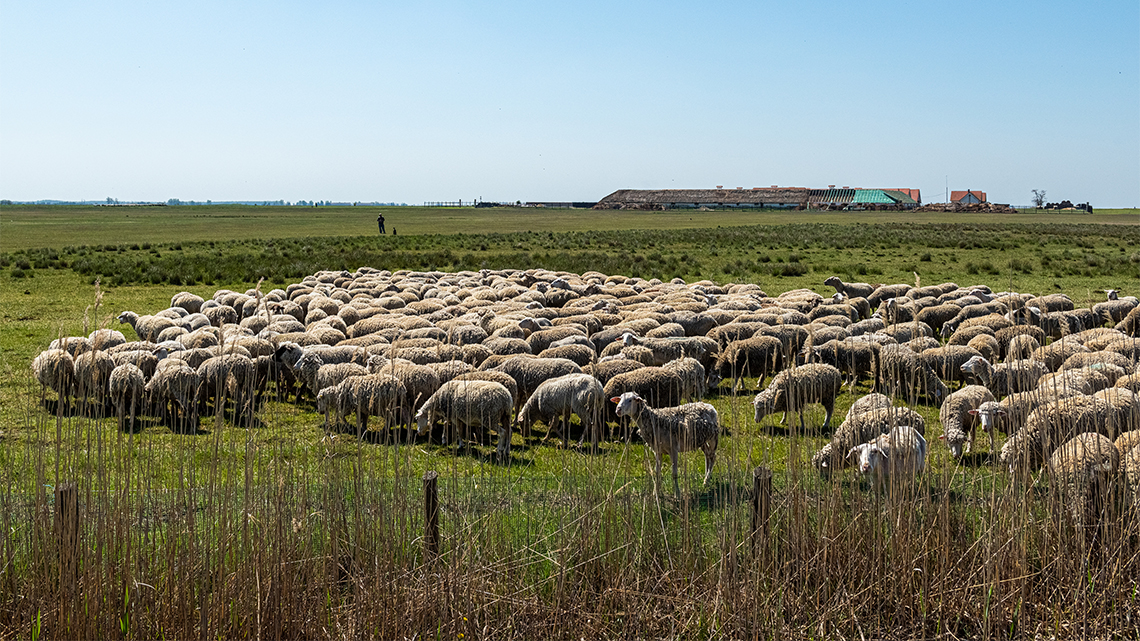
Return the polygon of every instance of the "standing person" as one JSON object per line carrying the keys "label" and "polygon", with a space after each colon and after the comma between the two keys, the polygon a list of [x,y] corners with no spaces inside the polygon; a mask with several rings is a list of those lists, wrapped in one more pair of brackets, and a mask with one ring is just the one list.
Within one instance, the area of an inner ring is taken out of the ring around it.
{"label": "standing person", "polygon": [[379,231],[381,235],[385,234],[385,219],[383,214],[378,214],[377,220]]}

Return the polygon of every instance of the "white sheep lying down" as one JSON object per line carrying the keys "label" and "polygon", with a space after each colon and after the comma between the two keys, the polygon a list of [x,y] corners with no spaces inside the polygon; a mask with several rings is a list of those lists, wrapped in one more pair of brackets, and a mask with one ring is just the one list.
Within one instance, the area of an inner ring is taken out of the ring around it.
{"label": "white sheep lying down", "polygon": [[899,426],[892,429],[888,434],[884,434],[866,443],[853,447],[848,453],[848,458],[857,461],[857,469],[865,475],[872,476],[878,488],[895,482],[892,477],[898,477],[900,482],[903,475],[912,478],[923,472],[928,448],[926,440],[919,431],[909,426]]}
{"label": "white sheep lying down", "polygon": [[639,432],[656,457],[655,482],[660,476],[662,456],[669,455],[671,459],[675,493],[680,496],[678,477],[678,455],[684,452],[700,449],[705,453],[705,474],[703,483],[707,483],[715,461],[720,429],[718,413],[712,405],[705,403],[690,403],[679,406],[656,409],[650,408],[646,400],[635,392],[625,392],[621,396],[610,398],[617,405],[616,412],[619,417],[629,416],[635,421]]}

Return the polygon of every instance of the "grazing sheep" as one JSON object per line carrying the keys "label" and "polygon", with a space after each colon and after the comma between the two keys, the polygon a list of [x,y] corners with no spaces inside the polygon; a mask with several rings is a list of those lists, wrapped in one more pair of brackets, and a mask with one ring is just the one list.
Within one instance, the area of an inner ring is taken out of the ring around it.
{"label": "grazing sheep", "polygon": [[57,408],[61,413],[76,386],[74,359],[70,353],[63,349],[55,348],[43,351],[33,360],[31,367],[36,379],[41,384],[41,405],[44,401],[47,388],[52,389],[58,396]]}
{"label": "grazing sheep", "polygon": [[707,381],[705,369],[698,360],[688,357],[670,361],[661,367],[678,375],[682,381],[682,398],[690,402],[702,399],[707,391]]}
{"label": "grazing sheep", "polygon": [[1110,409],[1105,401],[1088,396],[1073,396],[1048,402],[1034,410],[1028,417],[1025,427],[1010,436],[1002,448],[1000,460],[1014,475],[1019,469],[1035,470],[1045,463],[1060,444],[1083,432],[1104,433],[1105,421]]}
{"label": "grazing sheep", "polygon": [[858,398],[853,402],[845,416],[844,421],[850,420],[852,416],[871,411],[875,409],[886,408],[892,407],[893,404],[890,398],[880,393],[871,393]]}
{"label": "grazing sheep", "polygon": [[[627,392],[635,392],[653,406],[675,406],[681,404],[683,382],[678,375],[661,367],[644,367],[615,375],[604,384],[604,397],[609,398],[617,397]],[[606,419],[609,423],[621,419],[612,408],[607,413]]]}
{"label": "grazing sheep", "polygon": [[1059,446],[1049,457],[1048,468],[1055,495],[1068,510],[1075,526],[1083,533],[1086,529],[1095,528],[1111,507],[1111,485],[1120,466],[1120,456],[1112,441],[1100,433],[1086,432],[1077,435]]}
{"label": "grazing sheep", "polygon": [[1134,517],[1140,519],[1140,444],[1134,443],[1130,450],[1121,456],[1120,468],[1123,470],[1126,487],[1126,494],[1131,505]]}
{"label": "grazing sheep", "polygon": [[1054,393],[1059,393],[1067,391],[1074,391],[1081,394],[1090,395],[1102,389],[1110,387],[1108,378],[1099,372],[1085,368],[1067,370],[1044,375],[1037,383],[1037,388]]}
{"label": "grazing sheep", "polygon": [[832,340],[820,345],[811,347],[809,352],[810,362],[827,364],[835,367],[843,373],[845,381],[851,382],[852,388],[860,378],[875,378],[880,366],[880,354],[881,346],[876,343],[848,340],[840,341]]}
{"label": "grazing sheep", "polygon": [[330,424],[328,414],[330,410],[334,411],[335,419],[331,425],[340,425],[349,411],[356,413],[357,438],[363,438],[368,430],[368,420],[370,416],[385,417],[388,425],[403,423],[405,419],[399,415],[405,406],[406,389],[399,379],[386,373],[350,377],[333,386],[321,390],[317,397],[317,411],[324,414],[326,427]]}
{"label": "grazing sheep", "polygon": [[865,476],[872,476],[877,488],[891,488],[900,487],[904,476],[908,479],[912,479],[924,471],[928,447],[924,436],[912,426],[900,425],[870,441],[854,447],[847,453],[847,458],[856,462],[857,469]]}
{"label": "grazing sheep", "polygon": [[1121,434],[1114,440],[1114,444],[1122,458],[1130,451],[1140,444],[1140,429],[1135,429]]}
{"label": "grazing sheep", "polygon": [[962,370],[962,366],[973,358],[982,356],[977,350],[967,345],[947,345],[921,351],[918,356],[919,362],[930,368],[945,382],[951,382],[964,383],[968,377],[967,373]]}
{"label": "grazing sheep", "polygon": [[[403,409],[405,416],[409,418],[443,385],[433,369],[427,366],[417,365],[408,361],[388,360],[378,356],[371,356],[368,361],[368,372],[389,374],[396,377],[406,388],[406,405]],[[462,375],[458,379],[468,375]]]}
{"label": "grazing sheep", "polygon": [[204,413],[210,400],[214,402],[215,417],[224,415],[228,396],[233,396],[234,407],[233,414],[235,423],[244,414],[247,406],[247,397],[252,398],[257,378],[257,367],[253,360],[243,355],[229,354],[209,358],[197,368],[199,379],[199,413]]}
{"label": "grazing sheep", "polygon": [[1113,387],[1100,390],[1091,395],[1104,401],[1109,406],[1110,411],[1106,418],[1106,434],[1115,439],[1118,435],[1140,429],[1140,397],[1129,389]]}
{"label": "grazing sheep", "polygon": [[96,350],[105,351],[126,343],[125,337],[120,331],[105,328],[92,331],[88,337],[92,349]]}
{"label": "grazing sheep", "polygon": [[537,354],[539,358],[560,358],[570,360],[576,363],[581,367],[585,367],[593,362],[597,359],[597,354],[593,348],[582,344],[571,344],[554,347],[548,347]]}
{"label": "grazing sheep", "polygon": [[732,389],[737,390],[744,376],[757,377],[757,387],[761,385],[766,377],[780,370],[783,360],[783,346],[778,338],[771,336],[753,336],[749,338],[730,342],[720,353],[714,369],[719,380],[732,380]]}
{"label": "grazing sheep", "polygon": [[626,392],[610,399],[616,406],[616,414],[620,417],[629,417],[636,423],[638,431],[649,448],[654,452],[656,460],[655,475],[655,488],[660,476],[662,457],[667,454],[671,459],[675,496],[680,496],[678,477],[678,457],[682,453],[699,449],[705,454],[705,474],[702,485],[707,483],[715,462],[720,430],[718,412],[708,403],[691,403],[675,407],[652,408],[646,400],[635,392]]}
{"label": "grazing sheep", "polygon": [[890,344],[880,347],[880,368],[877,389],[891,396],[902,396],[907,402],[914,403],[922,396],[939,403],[949,394],[949,389],[931,368],[921,363],[913,351],[903,345]]}
{"label": "grazing sheep", "polygon": [[204,302],[203,298],[192,293],[183,291],[176,294],[171,298],[171,307],[178,307],[183,309],[192,314],[199,313]]}
{"label": "grazing sheep", "polygon": [[[949,395],[942,404],[939,414],[939,419],[943,426],[943,434],[940,438],[945,441],[953,457],[958,458],[970,451],[979,421],[978,410],[985,403],[996,403],[995,397],[988,388],[978,385],[968,385]],[[996,452],[993,430],[987,430],[989,434],[991,452]]]}
{"label": "grazing sheep", "polygon": [[473,371],[455,377],[451,380],[463,381],[464,380],[479,380],[495,382],[500,384],[507,388],[511,395],[512,399],[512,407],[517,406],[515,402],[518,397],[518,389],[517,384],[511,376],[505,373],[496,371]]}
{"label": "grazing sheep", "polygon": [[646,367],[643,363],[625,358],[618,358],[606,361],[600,361],[589,366],[583,368],[583,372],[591,374],[601,382],[604,386],[613,377],[619,374]]}
{"label": "grazing sheep", "polygon": [[[415,416],[419,434],[423,435],[436,420],[444,422],[443,444],[447,446],[449,433],[463,426],[467,440],[471,441],[471,428],[477,425],[487,429],[498,426],[499,433],[496,451],[502,461],[509,460],[511,433],[511,416],[513,401],[507,388],[495,382],[476,380],[453,380],[442,385],[419,409]],[[462,448],[463,442],[456,433],[454,441]]]}
{"label": "grazing sheep", "polygon": [[990,390],[996,398],[1002,398],[1008,395],[1021,392],[1032,391],[1037,388],[1039,380],[1047,373],[1047,367],[1042,363],[1033,359],[1007,362],[994,366],[984,357],[977,355],[968,360],[959,367],[960,371],[973,377]]}
{"label": "grazing sheep", "polygon": [[1034,391],[1011,394],[1002,399],[999,404],[1005,412],[1003,419],[995,424],[1004,434],[1012,434],[1024,427],[1029,415],[1038,407],[1052,401],[1082,394],[1074,390],[1047,390],[1039,389]]}
{"label": "grazing sheep", "polygon": [[130,430],[134,430],[137,409],[139,403],[143,400],[146,390],[146,382],[142,369],[130,363],[123,363],[115,367],[112,371],[108,382],[109,395],[116,407],[119,430],[126,429],[124,422],[125,416],[125,411],[128,401],[130,406]]}
{"label": "grazing sheep", "polygon": [[81,408],[86,408],[88,394],[92,397],[96,404],[102,404],[105,398],[111,373],[115,367],[114,359],[106,353],[101,351],[88,351],[74,358],[75,378],[81,400]]}
{"label": "grazing sheep", "polygon": [[318,353],[307,353],[294,365],[294,373],[315,396],[323,389],[338,384],[346,378],[353,376],[362,376],[368,374],[369,370],[365,367],[356,363],[324,363],[323,359]]}
{"label": "grazing sheep", "polygon": [[909,408],[891,406],[888,398],[880,394],[873,394],[863,398],[873,397],[871,402],[864,402],[864,408],[873,404],[877,405],[885,398],[888,404],[884,406],[877,406],[849,415],[835,431],[829,443],[825,444],[812,458],[811,464],[825,477],[835,470],[843,469],[851,462],[845,457],[851,448],[887,433],[901,425],[908,425],[925,434],[925,421],[921,415]]}
{"label": "grazing sheep", "polygon": [[834,409],[835,400],[842,386],[842,376],[837,368],[824,364],[808,364],[778,373],[765,390],[756,395],[753,401],[756,422],[760,423],[765,415],[782,410],[785,414],[782,423],[786,423],[787,412],[798,412],[800,416],[800,429],[805,430],[803,410],[808,403],[821,403],[827,412],[821,429],[828,429]]}
{"label": "grazing sheep", "polygon": [[[172,427],[177,425],[173,418],[176,411],[180,413],[183,424],[191,433],[196,433],[198,424],[198,407],[197,398],[199,383],[199,378],[195,369],[180,361],[173,361],[172,366],[159,368],[146,386],[146,392],[151,404],[159,406],[170,419]],[[168,401],[171,411],[167,412]]]}
{"label": "grazing sheep", "polygon": [[584,442],[586,434],[590,433],[593,446],[597,446],[604,400],[603,388],[600,382],[591,375],[583,373],[573,373],[546,380],[537,387],[520,410],[516,420],[521,432],[528,434],[535,420],[541,420],[548,425],[548,437],[557,428],[561,428],[564,447],[568,447],[568,437],[571,413],[577,414],[583,430],[579,446]]}
{"label": "grazing sheep", "polygon": [[[499,371],[507,374],[514,378],[518,387],[518,396],[515,401],[521,407],[539,385],[549,379],[573,373],[582,373],[581,367],[568,359],[554,358],[520,357],[516,356],[505,361],[491,371]],[[528,432],[523,436],[529,436]]]}

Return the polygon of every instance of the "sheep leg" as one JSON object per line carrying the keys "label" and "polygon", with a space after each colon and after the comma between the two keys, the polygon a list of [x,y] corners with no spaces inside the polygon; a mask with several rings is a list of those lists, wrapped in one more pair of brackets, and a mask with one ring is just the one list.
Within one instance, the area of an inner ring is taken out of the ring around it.
{"label": "sheep leg", "polygon": [[560,423],[562,427],[562,435],[563,449],[569,449],[569,432],[571,424],[570,419],[570,411],[566,409],[560,418]]}
{"label": "sheep leg", "polygon": [[680,497],[679,483],[678,478],[678,459],[679,457],[675,449],[670,455],[672,467],[672,474],[675,492],[675,496]]}
{"label": "sheep leg", "polygon": [[716,459],[715,441],[713,444],[707,444],[702,448],[704,451],[706,461],[706,473],[702,482],[702,486],[706,485],[711,475],[711,471]]}
{"label": "sheep leg", "polygon": [[[828,429],[834,412],[835,399],[832,399],[828,402],[823,402],[826,412],[825,420],[823,425],[823,429]],[[852,389],[854,386],[852,384]]]}

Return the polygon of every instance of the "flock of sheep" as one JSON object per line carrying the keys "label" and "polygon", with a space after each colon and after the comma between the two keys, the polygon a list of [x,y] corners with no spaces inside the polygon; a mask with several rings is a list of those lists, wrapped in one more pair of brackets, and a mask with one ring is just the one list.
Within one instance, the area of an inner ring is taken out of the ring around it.
{"label": "flock of sheep", "polygon": [[[754,398],[755,421],[781,411],[790,430],[808,430],[802,413],[808,404],[823,404],[829,429],[836,398],[844,387],[867,379],[876,391],[858,400],[811,463],[824,475],[851,465],[879,480],[921,473],[927,453],[924,418],[902,403],[939,405],[943,440],[955,458],[971,451],[980,424],[996,456],[995,429],[1008,434],[999,461],[1012,472],[1047,466],[1054,477],[1079,489],[1121,475],[1140,502],[1140,306],[1110,290],[1108,300],[1084,309],[1062,294],[1039,296],[945,283],[933,286],[873,285],[826,279],[837,291],[831,298],[803,288],[770,297],[754,284],[646,280],[588,272],[582,275],[533,269],[450,273],[361,270],[321,272],[269,293],[220,291],[207,300],[185,291],[175,295],[169,308],[148,316],[124,311],[117,319],[134,330],[136,341],[111,328],[56,341],[31,364],[38,381],[58,394],[58,412],[113,406],[124,429],[142,410],[177,428],[195,431],[201,411],[224,414],[229,405],[235,422],[253,421],[269,387],[283,398],[312,396],[329,429],[340,428],[353,413],[357,436],[386,440],[415,424],[420,435],[441,428],[443,443],[471,441],[474,428],[498,432],[497,455],[508,459],[514,430],[527,437],[538,420],[567,444],[577,414],[582,437],[595,448],[613,424],[626,439],[631,422],[658,459],[671,457],[676,491],[678,454],[701,449],[706,457],[706,482],[715,461],[720,426],[716,410],[699,399],[723,383],[737,390],[745,377],[770,381]],[[384,429],[368,430],[369,416],[383,419]]]}

